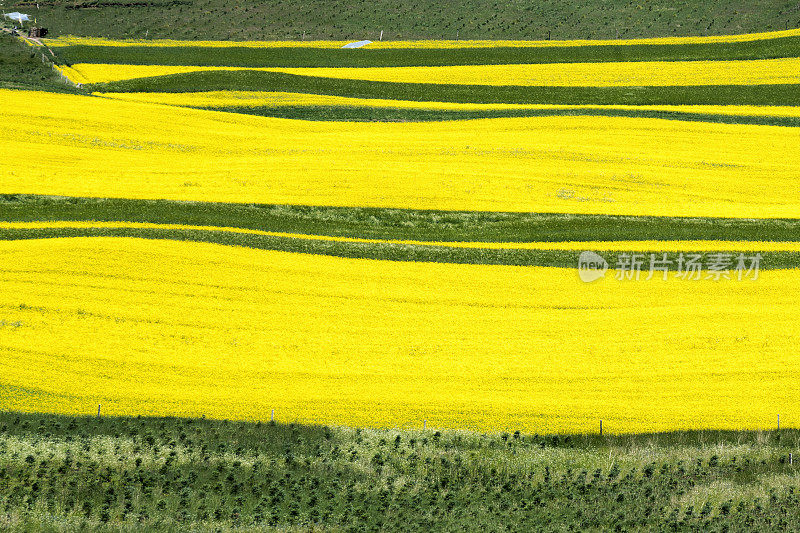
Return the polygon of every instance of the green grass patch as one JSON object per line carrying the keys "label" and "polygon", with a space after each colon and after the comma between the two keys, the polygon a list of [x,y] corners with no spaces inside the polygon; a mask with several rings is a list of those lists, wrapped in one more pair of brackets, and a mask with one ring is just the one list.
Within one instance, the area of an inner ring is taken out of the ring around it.
{"label": "green grass patch", "polygon": [[244,67],[391,67],[513,64],[628,61],[748,60],[793,57],[800,55],[800,37],[794,36],[743,42],[721,43],[620,45],[601,45],[570,47],[501,47],[434,49],[374,49],[366,48],[349,50],[317,48],[291,48],[213,47],[191,46],[180,47],[71,45],[57,48],[58,56],[67,63],[100,63],[150,65],[190,65]]}
{"label": "green grass patch", "polygon": [[339,79],[259,71],[223,71],[194,72],[136,79],[84,86],[90,91],[109,92],[194,92],[232,90],[247,91],[272,91],[330,95],[361,98],[477,103],[632,105],[787,105],[791,106],[800,104],[800,84],[619,87],[555,87],[533,86],[497,86],[380,82],[361,80]]}
{"label": "green grass patch", "polygon": [[329,207],[191,202],[159,200],[77,198],[13,194],[0,194],[0,221],[117,221],[230,227],[302,234],[394,240],[498,242],[655,240],[800,241],[800,219],[748,219],[589,215],[535,213],[438,211],[348,207]]}
{"label": "green grass patch", "polygon": [[718,530],[722,531],[793,530],[800,529],[800,500],[796,484],[799,465],[788,457],[798,451],[800,432],[794,429],[778,432],[710,431],[614,436],[584,435],[534,435],[512,432],[493,434],[438,430],[371,430],[278,423],[217,421],[207,419],[67,416],[0,412],[0,501],[4,531],[63,530],[98,531],[145,529],[149,531],[399,530],[456,531],[671,530]]}

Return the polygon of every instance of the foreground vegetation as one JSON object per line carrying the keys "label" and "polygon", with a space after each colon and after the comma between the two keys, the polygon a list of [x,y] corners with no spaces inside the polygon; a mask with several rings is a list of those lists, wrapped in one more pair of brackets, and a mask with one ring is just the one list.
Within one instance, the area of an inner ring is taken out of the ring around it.
{"label": "foreground vegetation", "polygon": [[0,526],[9,531],[130,530],[182,531],[242,528],[246,530],[282,529],[491,531],[554,530],[703,530],[718,531],[790,530],[800,529],[800,486],[797,461],[800,433],[796,429],[777,432],[682,432],[628,436],[495,434],[426,430],[412,431],[378,430],[191,419],[78,417],[0,412]]}

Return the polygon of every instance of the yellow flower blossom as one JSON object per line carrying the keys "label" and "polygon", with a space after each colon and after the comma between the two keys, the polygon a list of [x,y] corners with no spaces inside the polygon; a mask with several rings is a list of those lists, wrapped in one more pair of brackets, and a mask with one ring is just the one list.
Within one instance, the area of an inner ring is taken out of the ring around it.
{"label": "yellow flower blossom", "polygon": [[261,68],[221,67],[192,66],[144,65],[80,63],[67,67],[60,67],[61,72],[75,83],[104,83],[144,77],[150,77],[204,71],[231,70],[270,70]]}
{"label": "yellow flower blossom", "polygon": [[308,76],[388,82],[506,86],[565,86],[578,87],[735,85],[776,84],[800,83],[800,58],[781,58],[783,59],[715,61],[653,61],[629,62],[562,63],[501,65],[469,65],[424,67],[286,68],[265,69],[274,71]]}

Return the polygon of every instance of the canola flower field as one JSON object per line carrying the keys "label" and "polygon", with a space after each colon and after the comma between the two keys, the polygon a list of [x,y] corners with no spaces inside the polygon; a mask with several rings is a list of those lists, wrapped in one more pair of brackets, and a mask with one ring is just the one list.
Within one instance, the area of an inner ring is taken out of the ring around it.
{"label": "canola flower field", "polygon": [[76,238],[10,241],[1,243],[7,266],[2,270],[3,350],[4,401],[13,409],[81,413],[79,406],[103,405],[108,414],[182,415],[258,419],[273,409],[296,422],[386,427],[416,427],[426,418],[434,426],[492,430],[517,428],[527,432],[586,432],[602,417],[615,432],[656,431],[678,427],[758,428],[782,407],[780,399],[798,394],[797,377],[784,363],[797,334],[792,287],[799,277],[795,270],[764,271],[757,283],[726,284],[712,281],[654,280],[636,283],[606,281],[586,287],[572,269],[509,267],[361,260],[251,250],[208,244],[114,238]]}
{"label": "canola flower field", "polygon": [[[472,121],[467,129],[458,121],[391,124],[285,120],[68,95],[3,91],[7,106],[0,114],[9,125],[5,150],[11,160],[28,161],[24,174],[9,170],[3,180],[6,193],[330,206],[633,215],[789,218],[798,211],[799,198],[796,176],[800,155],[794,148],[800,141],[799,128],[724,124],[627,117],[562,117],[512,118]],[[215,132],[213,136],[196,136],[198,130]],[[40,110],[31,117],[31,105]]]}
{"label": "canola flower field", "polygon": [[314,77],[352,79],[383,82],[500,86],[509,85],[522,86],[593,87],[656,86],[797,84],[800,80],[798,57],[747,61],[690,61],[577,63],[551,64],[454,66],[440,67],[398,67],[245,69],[241,67],[97,64],[89,63],[75,64],[63,71],[68,75],[75,74],[75,81],[86,84],[94,84],[194,72],[233,71],[242,70],[276,72]]}
{"label": "canola flower field", "polygon": [[[285,73],[319,77],[357,79],[372,81],[441,84],[488,85],[606,87],[642,86],[790,84],[800,82],[800,77],[797,73],[800,59],[795,58],[745,61],[692,61],[573,63],[558,64],[494,65],[433,67],[323,68],[293,68],[276,70]],[[99,72],[84,74],[93,82],[114,81],[136,76],[135,72],[127,73],[128,66],[120,68],[118,74],[114,67],[103,65],[93,65]],[[87,69],[88,65],[80,65],[75,68]]]}
{"label": "canola flower field", "polygon": [[[107,414],[267,420],[273,408],[283,421],[379,428],[441,428],[542,433],[592,433],[601,418],[611,433],[772,427],[778,412],[784,426],[797,427],[796,311],[792,288],[800,280],[799,79],[800,32],[794,30],[741,36],[596,42],[460,42],[374,43],[360,50],[340,50],[341,43],[117,41],[68,37],[46,40],[61,71],[82,87],[83,95],[1,89],[5,160],[0,185],[0,332],[3,408],[68,415],[93,413],[99,403]],[[682,279],[668,268],[668,279],[617,280],[614,256],[626,252],[748,255],[764,259],[756,279]],[[604,280],[586,284],[578,277],[578,253],[594,249],[611,265]]]}

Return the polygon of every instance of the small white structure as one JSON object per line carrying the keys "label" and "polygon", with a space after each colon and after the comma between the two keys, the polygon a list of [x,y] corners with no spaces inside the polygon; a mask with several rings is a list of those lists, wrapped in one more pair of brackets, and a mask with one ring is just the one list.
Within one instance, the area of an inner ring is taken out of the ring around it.
{"label": "small white structure", "polygon": [[21,23],[25,21],[29,21],[31,19],[30,18],[27,14],[23,14],[18,12],[11,12],[13,13],[8,13],[4,14],[5,17],[18,22]]}
{"label": "small white structure", "polygon": [[345,45],[341,47],[345,49],[356,48],[360,48],[368,44],[372,44],[372,41],[366,40],[361,40],[363,41],[354,42],[345,44]]}

